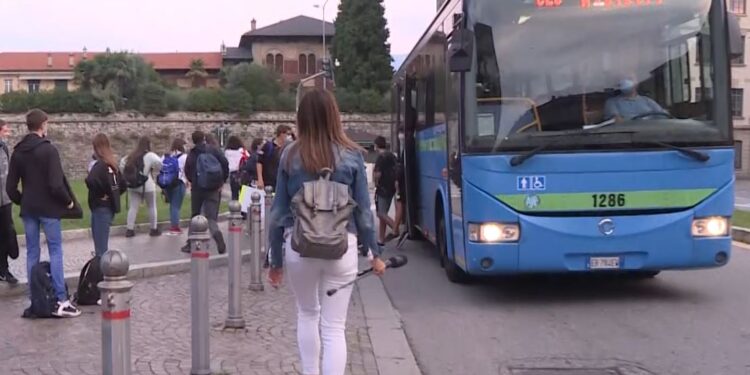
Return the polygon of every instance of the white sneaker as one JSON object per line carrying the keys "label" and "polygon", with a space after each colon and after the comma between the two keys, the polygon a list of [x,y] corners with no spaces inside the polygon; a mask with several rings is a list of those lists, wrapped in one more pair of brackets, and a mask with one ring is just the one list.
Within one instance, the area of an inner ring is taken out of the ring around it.
{"label": "white sneaker", "polygon": [[62,318],[70,318],[77,317],[81,315],[81,311],[69,301],[65,301],[63,302],[58,302],[56,312],[53,313],[54,316]]}
{"label": "white sneaker", "polygon": [[101,306],[102,304],[101,299],[98,299],[97,301],[97,305]]}

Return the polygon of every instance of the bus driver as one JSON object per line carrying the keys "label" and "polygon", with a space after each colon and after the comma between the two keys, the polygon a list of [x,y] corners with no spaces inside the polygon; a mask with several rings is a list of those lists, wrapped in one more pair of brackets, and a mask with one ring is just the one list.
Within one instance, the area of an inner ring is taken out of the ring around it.
{"label": "bus driver", "polygon": [[663,114],[669,116],[669,113],[651,98],[638,94],[637,87],[637,83],[631,78],[625,78],[620,81],[618,87],[620,95],[606,100],[604,111],[604,118],[608,120],[614,118],[616,122],[631,120],[637,117],[649,114]]}

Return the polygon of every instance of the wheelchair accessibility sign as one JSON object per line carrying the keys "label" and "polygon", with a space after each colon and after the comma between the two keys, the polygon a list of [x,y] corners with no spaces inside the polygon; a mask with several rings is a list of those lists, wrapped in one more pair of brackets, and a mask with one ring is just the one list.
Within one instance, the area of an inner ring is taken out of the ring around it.
{"label": "wheelchair accessibility sign", "polygon": [[546,176],[519,176],[517,179],[517,191],[542,191],[546,190]]}

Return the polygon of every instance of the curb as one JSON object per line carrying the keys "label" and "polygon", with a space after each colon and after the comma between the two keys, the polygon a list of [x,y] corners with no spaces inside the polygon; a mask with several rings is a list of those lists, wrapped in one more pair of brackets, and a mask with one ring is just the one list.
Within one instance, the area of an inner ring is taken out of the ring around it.
{"label": "curb", "polygon": [[367,277],[358,281],[356,285],[363,304],[365,319],[375,357],[378,374],[421,375],[422,373],[417,364],[415,356],[408,342],[401,319],[397,311],[393,306],[386,292],[385,287],[379,277]]}
{"label": "curb", "polygon": [[[131,281],[169,275],[190,272],[191,268],[191,258],[186,258],[177,260],[169,261],[148,263],[132,265],[129,270],[127,279]],[[0,298],[21,296],[28,294],[28,284],[27,279],[19,279],[19,284],[12,286],[4,285],[0,285]],[[225,267],[228,263],[228,254],[216,254],[209,257],[209,268]],[[65,281],[68,287],[71,296],[78,285],[79,272],[67,272],[65,275]],[[243,263],[250,260],[251,250],[242,251],[242,257]]]}
{"label": "curb", "polygon": [[[89,227],[84,229],[67,230],[62,232],[62,237],[63,241],[73,241],[87,239],[91,238],[91,231]],[[110,237],[124,236],[127,229],[125,225],[121,225],[119,226],[112,226],[110,229]],[[150,227],[148,223],[135,224],[135,228],[136,233],[148,233]],[[16,236],[19,247],[26,247],[26,239],[24,233]],[[167,222],[158,222],[157,227],[163,231],[169,230],[170,222],[166,221]],[[219,214],[218,222],[223,222],[228,220],[229,212]],[[184,219],[180,221],[180,226],[184,228],[189,225],[190,219]],[[40,235],[40,243],[46,243],[46,237],[43,232]]]}
{"label": "curb", "polygon": [[743,243],[750,244],[750,229],[739,227],[733,227],[731,228],[732,240]]}

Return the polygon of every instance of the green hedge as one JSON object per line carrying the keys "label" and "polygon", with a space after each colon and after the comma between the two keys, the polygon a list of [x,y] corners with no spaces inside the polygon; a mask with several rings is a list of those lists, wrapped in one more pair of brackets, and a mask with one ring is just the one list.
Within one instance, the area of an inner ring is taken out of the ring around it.
{"label": "green hedge", "polygon": [[[259,94],[256,98],[242,88],[205,88],[186,90],[168,89],[158,83],[148,83],[139,88],[136,98],[127,103],[126,108],[140,111],[142,114],[162,116],[172,111],[215,112],[235,113],[246,116],[256,111],[294,111],[296,102],[295,94],[288,92],[273,94]],[[23,113],[33,108],[39,108],[49,113],[93,113],[108,114],[116,111],[116,106],[112,99],[100,94],[96,96],[90,91],[54,91],[31,94],[21,91],[0,95],[0,113]],[[352,93],[337,88],[336,95],[341,111],[349,113],[381,113],[390,111],[390,99],[372,90],[365,90],[359,93]]]}

